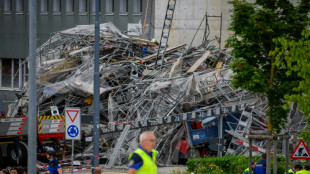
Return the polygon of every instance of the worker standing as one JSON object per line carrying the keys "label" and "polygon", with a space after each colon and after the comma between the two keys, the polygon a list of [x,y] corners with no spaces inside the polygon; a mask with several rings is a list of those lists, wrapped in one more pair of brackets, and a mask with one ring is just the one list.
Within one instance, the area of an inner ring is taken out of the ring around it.
{"label": "worker standing", "polygon": [[49,173],[52,174],[63,174],[61,166],[59,162],[57,161],[56,156],[56,151],[54,149],[51,149],[47,150],[47,159],[49,160],[48,169]]}
{"label": "worker standing", "polygon": [[266,153],[263,153],[261,156],[261,160],[256,164],[254,170],[253,169],[253,174],[266,174]]}
{"label": "worker standing", "polygon": [[[254,161],[252,161],[252,172],[253,174],[253,170],[256,164],[256,162]],[[245,169],[244,173],[242,174],[249,174],[249,168]]]}
{"label": "worker standing", "polygon": [[157,168],[156,161],[158,153],[154,148],[156,144],[156,139],[153,133],[151,132],[143,132],[140,136],[139,138],[140,144],[139,148],[132,153],[129,157],[129,168],[128,173],[131,174],[157,174]]}
{"label": "worker standing", "polygon": [[304,167],[304,168],[297,172],[295,173],[298,174],[310,174],[310,170],[309,172],[310,167],[307,165],[305,166]]}
{"label": "worker standing", "polygon": [[294,174],[302,169],[302,166],[300,164],[296,164],[292,169],[289,169],[288,174]]}

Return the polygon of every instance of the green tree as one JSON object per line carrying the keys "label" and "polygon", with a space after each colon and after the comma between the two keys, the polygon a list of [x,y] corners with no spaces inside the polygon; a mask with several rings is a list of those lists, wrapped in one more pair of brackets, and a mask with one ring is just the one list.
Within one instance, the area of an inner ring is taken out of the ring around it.
{"label": "green tree", "polygon": [[[277,56],[276,64],[280,68],[287,70],[285,75],[289,76],[294,73],[297,74],[299,81],[298,86],[293,88],[294,93],[288,94],[284,98],[289,102],[298,102],[298,108],[303,112],[305,117],[307,121],[308,128],[310,128],[310,87],[309,89],[310,83],[310,33],[309,29],[306,29],[302,32],[301,37],[298,41],[285,39],[286,38],[278,38],[273,41],[279,46],[270,54],[273,56]],[[302,136],[306,141],[310,141],[310,132],[305,129],[302,134]]]}
{"label": "green tree", "polygon": [[232,84],[236,87],[240,87],[248,90],[252,92],[263,94],[267,97],[269,108],[267,112],[268,120],[268,132],[279,131],[286,121],[287,117],[288,109],[283,108],[284,101],[284,96],[293,92],[292,89],[298,85],[298,80],[296,77],[296,73],[286,74],[286,69],[275,67],[276,56],[269,53],[275,49],[276,45],[273,41],[273,38],[283,37],[283,38],[295,40],[301,37],[301,32],[307,25],[310,4],[309,0],[302,0],[298,3],[293,5],[289,0],[257,0],[253,3],[246,2],[245,0],[231,0],[229,3],[233,4],[232,22],[229,29],[234,32],[227,41],[227,45],[232,48],[232,52],[235,58],[231,64],[231,68],[235,74],[232,78]]}

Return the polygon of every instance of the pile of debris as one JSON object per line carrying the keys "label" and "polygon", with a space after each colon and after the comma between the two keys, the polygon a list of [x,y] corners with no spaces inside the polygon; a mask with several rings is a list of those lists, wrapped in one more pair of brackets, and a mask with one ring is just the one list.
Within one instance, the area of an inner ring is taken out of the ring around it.
{"label": "pile of debris", "polygon": [[[128,37],[122,34],[111,22],[100,25],[100,116],[101,130],[100,147],[101,157],[106,159],[108,167],[127,163],[128,155],[138,147],[138,136],[141,131],[148,130],[153,131],[157,138],[157,148],[159,152],[159,162],[163,164],[177,163],[184,159],[209,155],[242,154],[247,152],[247,147],[239,145],[237,140],[247,142],[245,136],[249,131],[266,132],[267,124],[265,113],[268,108],[266,97],[251,93],[245,90],[233,88],[230,83],[232,72],[228,67],[229,62],[234,58],[226,50],[215,48],[210,40],[205,40],[201,45],[194,47],[187,47],[185,44],[167,48],[162,62],[157,60],[157,54],[158,44],[144,39]],[[37,50],[37,102],[39,115],[56,115],[63,112],[66,107],[81,107],[82,119],[93,115],[93,84],[94,62],[94,25],[82,25],[74,28],[54,33],[49,40]],[[294,108],[291,113],[289,123],[289,132],[300,132],[305,126],[305,121],[301,114]],[[14,118],[18,113],[17,108],[26,114],[28,102],[20,99],[12,105],[8,115]],[[92,137],[92,125],[82,122],[86,137]],[[92,153],[92,146],[90,142],[85,149],[80,149],[84,156]],[[253,143],[261,148],[265,148],[266,142],[260,140]],[[22,92],[27,95],[27,85]],[[50,112],[52,106],[57,112]]]}

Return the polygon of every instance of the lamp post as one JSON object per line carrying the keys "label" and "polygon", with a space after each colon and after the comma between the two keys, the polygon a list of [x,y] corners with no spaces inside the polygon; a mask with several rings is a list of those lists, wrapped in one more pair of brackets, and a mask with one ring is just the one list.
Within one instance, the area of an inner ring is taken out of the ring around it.
{"label": "lamp post", "polygon": [[99,21],[99,0],[96,0],[95,8],[96,6],[95,15],[95,42],[94,71],[94,90],[93,97],[94,109],[93,128],[93,133],[94,131],[93,138],[94,145],[93,148],[93,157],[92,170],[92,174],[94,174],[94,171],[95,167],[99,165],[99,158],[95,158],[99,156],[99,104],[100,100],[99,99],[100,95],[99,88],[99,32],[100,28]]}
{"label": "lamp post", "polygon": [[30,13],[29,20],[29,65],[29,86],[28,95],[29,99],[28,108],[29,108],[28,113],[28,128],[29,126],[28,133],[28,150],[27,169],[29,174],[31,174],[36,173],[37,149],[36,151],[37,141],[37,135],[35,127],[36,127],[36,104],[37,106],[36,99],[36,48],[37,20],[36,16],[37,2],[36,0],[29,0]]}

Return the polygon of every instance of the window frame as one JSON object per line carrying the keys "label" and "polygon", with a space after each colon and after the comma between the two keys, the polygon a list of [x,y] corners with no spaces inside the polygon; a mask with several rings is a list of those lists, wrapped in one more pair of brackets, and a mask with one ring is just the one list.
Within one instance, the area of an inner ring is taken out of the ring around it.
{"label": "window frame", "polygon": [[[66,14],[69,15],[73,15],[74,13],[74,0],[66,0]],[[69,8],[70,5],[71,8]]]}
{"label": "window frame", "polygon": [[[26,79],[25,73],[27,72],[26,69],[28,67],[24,66],[23,65],[23,59],[19,59],[5,58],[0,58],[0,66],[2,67],[4,59],[8,59],[10,61],[11,75],[10,73],[11,78],[10,81],[10,85],[6,86],[2,86],[4,85],[2,81],[3,79],[3,72],[1,68],[0,75],[0,90],[14,90],[21,89]],[[16,61],[18,66],[15,68],[15,65]],[[18,80],[15,78],[18,77]],[[22,69],[19,68],[21,67]],[[17,67],[17,70],[14,69],[16,69]]]}
{"label": "window frame", "polygon": [[[79,0],[79,15],[86,15],[88,10],[87,7],[88,3],[87,5],[87,0]],[[80,8],[82,7],[83,4],[84,6],[84,8]],[[85,9],[83,12],[82,9]]]}
{"label": "window frame", "polygon": [[143,3],[143,0],[134,0],[133,5],[133,14],[136,15],[141,15],[143,11],[143,5],[142,7]]}
{"label": "window frame", "polygon": [[4,6],[3,13],[6,14],[11,14],[12,12],[12,0],[4,0]]}
{"label": "window frame", "polygon": [[114,0],[106,0],[105,3],[106,1],[105,5],[106,9],[105,7],[105,14],[108,15],[114,15],[115,9],[115,4]]}
{"label": "window frame", "polygon": [[[96,9],[96,0],[91,0],[92,4],[91,5],[92,9],[91,10],[92,15],[95,15]],[[101,1],[99,0],[99,15],[101,12]]]}
{"label": "window frame", "polygon": [[48,14],[49,0],[40,0],[40,14]]}
{"label": "window frame", "polygon": [[24,12],[24,0],[16,0],[16,13],[19,14],[23,14]]}
{"label": "window frame", "polygon": [[53,0],[53,13],[54,15],[58,15],[61,14],[61,0]]}
{"label": "window frame", "polygon": [[119,9],[119,14],[122,15],[127,15],[128,13],[128,0],[122,0],[118,1],[120,2],[119,6],[120,4]]}

